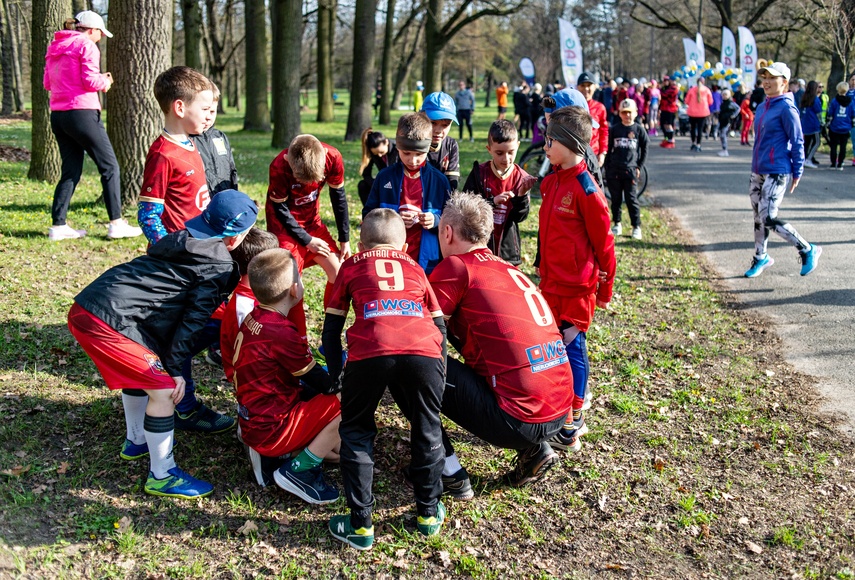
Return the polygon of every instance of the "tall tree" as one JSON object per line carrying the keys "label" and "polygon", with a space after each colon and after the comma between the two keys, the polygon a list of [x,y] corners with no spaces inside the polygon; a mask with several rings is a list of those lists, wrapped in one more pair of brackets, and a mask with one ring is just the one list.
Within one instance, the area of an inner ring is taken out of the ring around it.
{"label": "tall tree", "polygon": [[373,88],[376,76],[375,69],[375,39],[376,27],[375,14],[377,6],[377,0],[356,0],[353,35],[354,42],[351,91],[351,97],[346,131],[345,136],[345,141],[352,141],[360,139],[363,130],[370,126],[372,118],[372,104]]}
{"label": "tall tree", "polygon": [[60,29],[71,10],[71,0],[34,0],[33,5],[31,36],[32,40],[30,60],[31,69],[32,131],[32,147],[30,164],[28,175],[29,179],[54,182],[60,178],[61,160],[55,138],[52,133],[50,123],[49,95],[43,85],[45,58],[47,48],[53,37],[54,32]]}
{"label": "tall tree", "polygon": [[203,32],[202,12],[200,7],[199,0],[180,0],[182,15],[184,34],[184,61],[185,65],[198,70],[202,69],[201,47]]}
{"label": "tall tree", "polygon": [[301,0],[271,0],[273,29],[273,98],[274,126],[272,140],[272,147],[280,149],[285,148],[296,135],[300,133],[301,126],[300,115],[300,70],[303,30],[302,5]]}
{"label": "tall tree", "polygon": [[12,71],[13,67],[12,44],[10,39],[7,35],[6,19],[5,0],[0,0],[0,71],[3,77],[2,98],[2,104],[0,104],[0,115],[11,115],[13,107],[13,91],[14,81]]}
{"label": "tall tree", "polygon": [[244,120],[244,130],[265,131],[270,131],[270,112],[268,104],[268,88],[267,33],[265,0],[245,0],[245,32],[246,44],[245,48],[246,76],[246,108]]}
{"label": "tall tree", "polygon": [[379,125],[388,125],[391,121],[392,85],[392,54],[394,47],[394,36],[395,20],[396,0],[387,0],[381,68],[381,91],[380,98]]}
{"label": "tall tree", "polygon": [[75,15],[83,11],[87,10],[91,10],[91,2],[88,0],[71,0],[71,14]]}
{"label": "tall tree", "polygon": [[335,0],[318,0],[317,25],[317,79],[318,107],[317,122],[330,122],[334,120],[333,79],[332,47],[335,34]]}
{"label": "tall tree", "polygon": [[[0,9],[2,9],[4,18],[3,39],[4,108],[7,102],[5,98],[6,83],[8,82],[10,92],[9,105],[9,111],[22,111],[24,99],[23,92],[23,78],[20,52],[20,37],[18,28],[12,18],[12,10],[10,6],[10,0],[0,0]],[[20,18],[20,14],[16,14],[16,18]]]}
{"label": "tall tree", "polygon": [[144,163],[148,149],[163,125],[163,115],[154,97],[152,88],[157,75],[171,66],[172,0],[110,0],[110,29],[116,38],[107,53],[108,67],[114,78],[114,83],[109,93],[107,132],[115,151],[121,171],[123,192],[122,199],[124,205],[134,205],[137,201],[142,183]]}

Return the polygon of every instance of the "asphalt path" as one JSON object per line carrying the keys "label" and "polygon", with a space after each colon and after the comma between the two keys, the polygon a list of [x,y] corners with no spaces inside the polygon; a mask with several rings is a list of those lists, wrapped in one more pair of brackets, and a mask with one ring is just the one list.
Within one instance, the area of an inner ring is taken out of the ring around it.
{"label": "asphalt path", "polygon": [[770,234],[768,251],[776,263],[757,278],[747,280],[744,276],[753,255],[753,219],[748,193],[752,148],[740,145],[738,136],[729,140],[730,156],[724,159],[716,155],[721,149],[718,141],[704,141],[701,152],[691,152],[689,139],[677,137],[677,147],[669,151],[658,146],[661,138],[652,137],[648,166],[650,176],[647,195],[676,215],[721,276],[720,280],[744,307],[770,320],[784,343],[785,357],[797,369],[818,379],[818,389],[824,400],[822,409],[842,420],[841,430],[855,437],[855,167],[850,166],[851,153],[843,171],[830,170],[827,156],[816,158],[824,164],[819,170],[808,168],[795,192],[785,196],[778,216],[791,223],[802,236],[823,249],[818,268],[807,277],[801,277],[797,251],[774,233]]}

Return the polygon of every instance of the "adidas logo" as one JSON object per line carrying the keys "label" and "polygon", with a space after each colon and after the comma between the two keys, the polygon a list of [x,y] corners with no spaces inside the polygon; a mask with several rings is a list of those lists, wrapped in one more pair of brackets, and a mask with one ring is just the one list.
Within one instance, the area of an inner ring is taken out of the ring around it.
{"label": "adidas logo", "polygon": [[392,182],[387,182],[385,186],[383,187],[386,189],[393,189],[391,183]]}

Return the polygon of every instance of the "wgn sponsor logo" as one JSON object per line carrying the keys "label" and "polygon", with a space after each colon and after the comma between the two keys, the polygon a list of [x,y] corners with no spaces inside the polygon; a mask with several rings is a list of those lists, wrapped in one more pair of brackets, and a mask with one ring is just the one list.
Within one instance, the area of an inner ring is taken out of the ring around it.
{"label": "wgn sponsor logo", "polygon": [[368,319],[376,317],[395,316],[423,317],[423,304],[405,299],[380,299],[371,301],[364,306],[364,318]]}
{"label": "wgn sponsor logo", "polygon": [[540,372],[568,362],[565,346],[562,340],[557,340],[527,348],[526,353],[533,373]]}

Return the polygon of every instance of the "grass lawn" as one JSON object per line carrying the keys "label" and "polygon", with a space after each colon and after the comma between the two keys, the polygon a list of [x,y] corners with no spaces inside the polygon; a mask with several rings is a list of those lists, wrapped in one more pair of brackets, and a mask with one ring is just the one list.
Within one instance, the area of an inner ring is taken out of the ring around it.
{"label": "grass lawn", "polygon": [[[126,462],[118,457],[125,430],[119,395],[107,391],[95,368],[67,331],[66,314],[76,293],[108,267],[144,252],[144,240],[106,240],[106,209],[96,202],[100,182],[90,161],[72,204],[68,222],[90,232],[85,239],[50,244],[46,237],[53,186],[26,180],[27,163],[0,161],[0,560],[0,577],[163,578],[450,577],[505,578],[667,577],[672,578],[855,578],[855,445],[814,412],[816,400],[810,381],[782,361],[773,327],[732,309],[728,296],[717,291],[704,258],[685,249],[686,235],[669,213],[653,206],[644,209],[645,241],[617,240],[618,273],[611,311],[599,311],[588,337],[595,399],[581,453],[567,456],[538,484],[524,489],[505,488],[500,477],[512,467],[513,453],[493,448],[452,427],[450,432],[477,491],[471,502],[446,501],[450,514],[441,535],[427,539],[417,533],[412,498],[400,471],[408,462],[408,426],[388,399],[377,414],[375,548],[360,554],[332,539],[325,528],[329,517],[346,509],[343,503],[313,508],[277,488],[259,489],[249,480],[248,463],[234,434],[210,436],[177,432],[175,451],[180,466],[216,485],[214,496],[196,501],[158,499],[142,493],[148,462]],[[265,198],[268,164],[274,156],[269,135],[241,133],[241,117],[233,113],[221,115],[217,125],[230,135],[243,189],[261,203]],[[305,116],[302,129],[343,150],[354,230],[358,226],[359,202],[355,192],[360,144],[342,142],[346,112],[337,107],[338,123],[319,126]],[[201,399],[221,411],[233,412],[233,394],[221,374],[200,359],[195,367]],[[316,267],[305,272],[311,344],[319,345],[323,273]],[[482,142],[493,111],[478,111],[475,121],[480,142],[461,142],[461,166],[464,180],[474,159],[487,160]],[[29,148],[29,123],[0,119],[0,145]],[[531,274],[538,200],[523,227],[526,271]],[[327,197],[323,200],[325,219],[332,220]],[[331,466],[331,478],[340,485],[339,470]]]}

